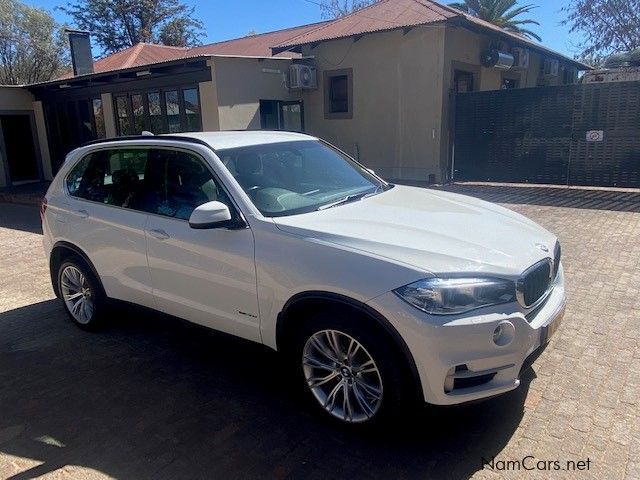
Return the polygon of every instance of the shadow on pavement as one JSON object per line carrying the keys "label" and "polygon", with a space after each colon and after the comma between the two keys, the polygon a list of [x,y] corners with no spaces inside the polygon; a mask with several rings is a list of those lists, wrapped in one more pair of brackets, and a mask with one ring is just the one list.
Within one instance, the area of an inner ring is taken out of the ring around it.
{"label": "shadow on pavement", "polygon": [[561,207],[629,212],[640,212],[640,191],[626,191],[599,189],[536,186],[476,184],[451,184],[432,188],[476,197],[487,201],[508,204],[520,204]]}
{"label": "shadow on pavement", "polygon": [[466,478],[481,468],[481,458],[499,454],[521,421],[528,386],[535,374],[528,368],[519,390],[490,401],[456,408],[424,408],[411,423],[380,432],[349,432],[327,422],[310,411],[292,390],[278,355],[263,347],[151,312],[118,305],[112,325],[100,333],[85,333],[72,325],[57,302],[51,300],[0,314],[0,453],[35,459],[44,463],[10,478],[14,480],[35,477],[68,465],[84,466],[118,478],[439,478]]}
{"label": "shadow on pavement", "polygon": [[42,234],[42,229],[40,221],[39,210],[38,206],[28,205],[20,205],[0,202],[0,228],[19,230],[32,233]]}

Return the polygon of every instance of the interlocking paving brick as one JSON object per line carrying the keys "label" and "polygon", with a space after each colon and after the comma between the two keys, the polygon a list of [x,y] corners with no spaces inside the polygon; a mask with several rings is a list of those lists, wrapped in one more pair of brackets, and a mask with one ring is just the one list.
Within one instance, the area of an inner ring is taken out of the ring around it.
{"label": "interlocking paving brick", "polygon": [[[47,263],[43,257],[36,208],[0,205],[0,478],[107,478],[361,478],[588,479],[637,480],[640,473],[640,193],[589,191],[507,186],[453,185],[445,189],[498,202],[535,220],[558,235],[562,243],[568,298],[566,318],[550,345],[529,371],[524,373],[521,389],[488,402],[455,408],[425,410],[415,421],[393,433],[357,434],[334,428],[310,413],[292,393],[276,356],[257,346],[135,309],[122,309],[112,327],[99,334],[85,334],[69,324],[51,292]],[[590,460],[590,471],[507,471],[482,467],[481,457],[517,461],[529,455],[538,460]]]}

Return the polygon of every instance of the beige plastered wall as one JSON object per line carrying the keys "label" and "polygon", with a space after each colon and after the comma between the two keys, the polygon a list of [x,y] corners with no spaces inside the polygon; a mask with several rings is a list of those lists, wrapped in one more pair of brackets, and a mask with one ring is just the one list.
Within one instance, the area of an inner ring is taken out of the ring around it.
{"label": "beige plastered wall", "polygon": [[[303,92],[306,131],[330,141],[386,178],[427,181],[431,173],[439,177],[441,169],[439,165],[441,126],[444,37],[444,28],[440,26],[414,28],[408,31],[399,30],[366,35],[355,41],[351,38],[331,41],[303,49],[303,55],[313,56],[318,69],[318,89]],[[352,119],[325,119],[323,71],[352,69],[353,89],[353,106]]]}
{"label": "beige plastered wall", "polygon": [[[211,111],[217,105],[218,118],[217,129],[222,130],[249,129],[259,129],[261,125],[259,105],[261,100],[280,100],[284,101],[297,100],[301,98],[300,92],[287,89],[286,77],[291,61],[287,59],[265,59],[245,57],[214,57],[213,62],[213,86],[204,86],[208,96],[213,99],[208,107],[203,109],[203,120],[207,111]],[[217,126],[212,114],[210,123],[203,121],[203,125]],[[217,95],[212,95],[214,89]],[[201,99],[204,91],[201,90]]]}

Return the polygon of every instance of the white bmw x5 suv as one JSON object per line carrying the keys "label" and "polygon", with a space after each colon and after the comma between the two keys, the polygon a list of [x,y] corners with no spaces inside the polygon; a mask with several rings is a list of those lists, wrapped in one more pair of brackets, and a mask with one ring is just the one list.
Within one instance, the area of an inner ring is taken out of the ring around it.
{"label": "white bmw x5 suv", "polygon": [[563,316],[566,295],[557,237],[523,216],[489,203],[451,193],[389,184],[330,144],[306,135],[281,132],[218,132],[120,138],[95,142],[72,151],[47,192],[42,207],[44,239],[54,289],[72,320],[80,327],[92,329],[108,318],[107,299],[116,299],[137,304],[263,344],[283,352],[293,368],[292,376],[320,409],[343,423],[372,423],[404,410],[416,400],[439,405],[455,404],[489,397],[516,389],[524,362],[545,346]]}

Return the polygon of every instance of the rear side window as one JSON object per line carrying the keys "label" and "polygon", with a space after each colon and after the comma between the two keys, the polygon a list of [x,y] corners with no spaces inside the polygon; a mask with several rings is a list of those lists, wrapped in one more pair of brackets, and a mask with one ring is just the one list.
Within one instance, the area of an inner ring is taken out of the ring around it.
{"label": "rear side window", "polygon": [[66,186],[70,195],[92,201],[184,220],[188,220],[195,207],[214,200],[224,203],[234,210],[227,194],[207,167],[203,160],[193,154],[179,150],[165,149],[143,149],[121,149],[103,150],[87,155],[73,168],[66,178]]}
{"label": "rear side window", "polygon": [[70,195],[77,197],[80,197],[80,186],[82,179],[91,160],[92,155],[90,154],[83,158],[71,171],[66,178],[65,181],[66,188]]}
{"label": "rear side window", "polygon": [[66,186],[70,195],[92,201],[127,208],[135,208],[134,204],[142,192],[149,151],[145,149],[114,149],[112,150],[103,150],[90,154],[80,161],[71,171],[66,179]]}

